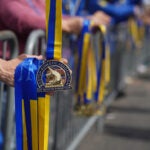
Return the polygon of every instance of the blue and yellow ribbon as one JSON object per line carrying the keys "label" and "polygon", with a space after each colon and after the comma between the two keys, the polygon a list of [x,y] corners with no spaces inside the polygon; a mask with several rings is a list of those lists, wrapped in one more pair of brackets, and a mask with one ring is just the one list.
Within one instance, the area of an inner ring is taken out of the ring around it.
{"label": "blue and yellow ribbon", "polygon": [[100,28],[99,29],[102,35],[103,35],[103,40],[102,38],[99,44],[100,44],[100,57],[99,64],[97,70],[97,77],[98,79],[97,90],[95,94],[95,98],[96,102],[100,105],[103,101],[105,97],[107,85],[109,84],[110,80],[110,51],[108,43],[106,37],[106,27],[102,25],[98,27]]}
{"label": "blue and yellow ribbon", "polygon": [[[62,19],[61,21],[62,15],[62,0],[46,0],[46,27],[47,43],[47,48],[46,55],[47,59],[55,59],[59,60],[61,58],[62,48]],[[57,19],[58,18],[60,19]]]}
{"label": "blue and yellow ribbon", "polygon": [[144,25],[141,24],[143,23],[138,22],[138,20],[133,19],[135,18],[130,18],[128,21],[129,27],[129,31],[131,35],[133,42],[137,48],[140,48],[142,44],[142,40],[144,39],[145,29]]}
{"label": "blue and yellow ribbon", "polygon": [[[50,96],[45,93],[37,93],[37,89],[36,76],[37,72],[43,61],[34,58],[25,59],[16,69],[15,74],[15,99],[16,121],[16,150],[47,150],[48,148],[49,125],[50,113]],[[61,18],[62,12],[62,0],[46,0],[46,30],[47,42],[46,59],[55,59],[59,60],[61,58],[62,40]]]}
{"label": "blue and yellow ribbon", "polygon": [[79,47],[78,50],[78,62],[77,71],[76,86],[76,90],[78,102],[79,105],[84,103],[84,94],[86,91],[86,83],[87,79],[86,75],[87,71],[87,60],[90,41],[90,34],[89,30],[90,30],[89,28],[90,22],[89,20],[85,20],[83,24],[83,28],[81,34],[79,38],[78,47]]}
{"label": "blue and yellow ribbon", "polygon": [[82,115],[89,115],[93,114],[94,109],[95,110],[93,106],[93,96],[96,91],[97,84],[96,65],[95,55],[93,49],[92,50],[91,35],[91,22],[88,20],[84,20],[83,26],[80,37],[79,38],[78,53],[78,57],[77,76],[76,90],[77,98],[77,114]]}
{"label": "blue and yellow ribbon", "polygon": [[105,26],[101,26],[98,28],[103,36],[100,43],[99,58],[97,62],[96,63],[96,58],[94,50],[92,49],[91,36],[91,30],[92,24],[89,20],[85,20],[84,22],[82,31],[79,40],[78,58],[77,77],[76,91],[77,97],[77,114],[89,116],[97,114],[97,111],[99,107],[103,101],[106,93],[106,86],[109,84],[110,80],[110,51],[109,46],[107,42],[106,35],[106,28]]}

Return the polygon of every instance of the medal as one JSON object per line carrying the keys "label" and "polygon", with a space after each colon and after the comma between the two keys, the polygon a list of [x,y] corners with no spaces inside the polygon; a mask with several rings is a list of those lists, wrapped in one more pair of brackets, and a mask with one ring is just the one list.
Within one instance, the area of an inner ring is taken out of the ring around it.
{"label": "medal", "polygon": [[71,81],[71,76],[69,67],[61,62],[54,60],[46,60],[48,61],[44,61],[44,62],[38,71],[37,76],[38,92],[49,92],[59,90],[64,90],[71,89],[71,85],[70,87]]}
{"label": "medal", "polygon": [[60,90],[64,90],[71,89],[71,85],[70,87],[71,81],[72,79],[70,70],[68,66],[59,61],[57,61],[61,59],[62,47],[62,22],[62,2],[57,0],[47,0],[46,3],[46,29],[47,41],[46,58],[47,60],[43,62],[37,73],[36,79],[37,81],[37,91],[40,92],[50,92]]}

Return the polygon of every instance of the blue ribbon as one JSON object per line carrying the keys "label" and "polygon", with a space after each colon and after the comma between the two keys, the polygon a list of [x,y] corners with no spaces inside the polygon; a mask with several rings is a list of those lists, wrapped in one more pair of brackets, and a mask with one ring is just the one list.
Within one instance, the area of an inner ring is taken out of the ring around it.
{"label": "blue ribbon", "polygon": [[[89,20],[84,20],[83,25],[83,27],[80,35],[78,41],[78,63],[77,70],[76,85],[76,92],[78,91],[79,85],[80,72],[81,68],[82,55],[84,54],[82,54],[83,50],[84,42],[84,37],[86,33],[90,33],[90,28],[89,30],[90,22]],[[90,100],[86,99],[86,93],[82,93],[84,94],[83,100],[84,98],[84,103],[86,104],[90,102],[88,101]],[[80,105],[81,101],[81,97],[79,94],[78,97],[77,103]]]}
{"label": "blue ribbon", "polygon": [[38,60],[34,58],[27,58],[29,59],[25,59],[16,69],[15,74],[15,106],[16,114],[15,112],[16,122],[16,149],[19,150],[23,150],[23,128],[22,119],[23,121],[22,114],[22,101],[24,100],[25,113],[26,117],[27,138],[28,140],[28,150],[32,150],[32,139],[31,126],[30,107],[30,100],[37,100],[38,94],[37,96],[37,91],[36,74],[38,69],[42,62],[43,61]]}

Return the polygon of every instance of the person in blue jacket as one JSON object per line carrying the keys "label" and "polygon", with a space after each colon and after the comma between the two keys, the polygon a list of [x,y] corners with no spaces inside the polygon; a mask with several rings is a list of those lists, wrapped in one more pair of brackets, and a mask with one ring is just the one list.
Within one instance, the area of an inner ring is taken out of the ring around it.
{"label": "person in blue jacket", "polygon": [[122,21],[126,21],[130,16],[137,14],[138,10],[139,12],[139,7],[136,5],[134,4],[139,4],[134,2],[139,1],[139,0],[134,1],[128,0],[128,2],[125,2],[123,3],[115,0],[111,1],[105,1],[105,2],[101,0],[88,0],[87,5],[88,9],[90,13],[93,13],[100,10],[103,11],[107,14],[111,16],[112,17],[114,22],[117,23]]}
{"label": "person in blue jacket", "polygon": [[93,14],[98,11],[102,11],[113,18],[113,22],[117,23],[123,21],[127,20],[128,18],[136,13],[138,9],[137,8],[137,4],[140,4],[141,2],[141,0],[126,0],[123,2],[118,1],[120,0],[69,0],[63,0],[64,6],[63,12],[65,13],[68,11],[69,14],[70,12],[70,15],[74,15],[85,16],[89,14]]}
{"label": "person in blue jacket", "polygon": [[[87,8],[86,6],[86,2],[88,1],[85,0],[62,0],[63,4],[63,17],[66,18],[68,17],[72,21],[76,24],[78,20],[82,20],[82,23],[84,19],[87,19],[92,20],[94,26],[98,26],[102,24],[107,25],[110,23],[110,17],[101,11],[97,12],[93,14],[90,14],[90,13]],[[76,20],[75,22],[73,21]],[[79,24],[80,26],[80,23]]]}
{"label": "person in blue jacket", "polygon": [[125,3],[128,4],[141,5],[142,4],[142,0],[126,0]]}

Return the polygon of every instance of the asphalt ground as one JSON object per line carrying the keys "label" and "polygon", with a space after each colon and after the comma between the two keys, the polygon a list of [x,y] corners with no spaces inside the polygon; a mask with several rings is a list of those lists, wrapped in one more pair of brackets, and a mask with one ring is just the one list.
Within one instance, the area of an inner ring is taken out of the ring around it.
{"label": "asphalt ground", "polygon": [[110,106],[104,122],[104,128],[103,132],[98,131],[94,126],[89,132],[87,136],[83,140],[77,150],[150,150],[150,79],[133,79],[131,83],[127,86],[126,91],[126,95],[115,100]]}

